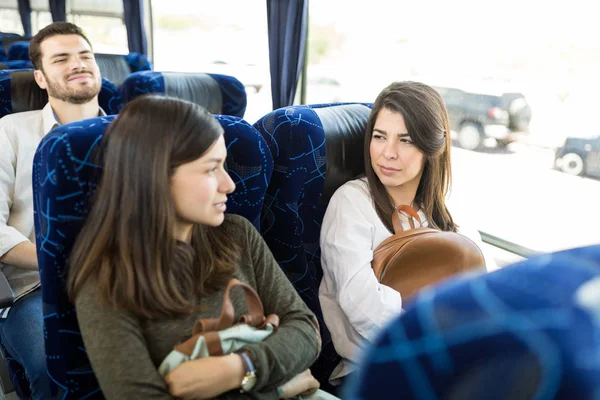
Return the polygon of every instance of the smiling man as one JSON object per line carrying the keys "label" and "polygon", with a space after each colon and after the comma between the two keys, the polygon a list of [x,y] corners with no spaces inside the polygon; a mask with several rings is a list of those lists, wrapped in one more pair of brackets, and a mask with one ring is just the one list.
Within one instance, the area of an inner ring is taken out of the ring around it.
{"label": "smiling man", "polygon": [[32,190],[32,167],[35,150],[43,137],[56,126],[104,114],[98,104],[98,96],[101,86],[101,76],[89,41],[80,28],[71,23],[57,22],[42,29],[31,39],[29,54],[35,69],[34,76],[38,85],[48,93],[49,103],[41,110],[12,114],[0,119],[0,266],[17,299],[11,308],[0,311],[0,339],[9,352],[25,369],[34,399],[51,398],[45,358],[41,291],[35,243]]}

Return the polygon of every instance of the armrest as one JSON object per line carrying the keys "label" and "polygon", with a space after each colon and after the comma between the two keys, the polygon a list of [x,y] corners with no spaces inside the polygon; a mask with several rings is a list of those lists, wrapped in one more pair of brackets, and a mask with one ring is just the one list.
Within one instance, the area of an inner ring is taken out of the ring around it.
{"label": "armrest", "polygon": [[0,308],[4,308],[9,307],[13,304],[14,300],[14,294],[4,274],[0,271]]}

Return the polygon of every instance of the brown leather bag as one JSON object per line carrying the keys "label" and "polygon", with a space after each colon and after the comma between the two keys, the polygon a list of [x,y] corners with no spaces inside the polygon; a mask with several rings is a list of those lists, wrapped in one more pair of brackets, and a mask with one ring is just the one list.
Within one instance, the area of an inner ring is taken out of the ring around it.
{"label": "brown leather bag", "polygon": [[[224,355],[222,340],[218,333],[228,330],[236,332],[232,337],[226,338],[228,348],[232,351],[246,344],[255,343],[262,340],[259,336],[253,334],[249,337],[243,338],[239,329],[238,324],[245,324],[259,330],[265,330],[265,335],[269,335],[276,330],[279,325],[279,317],[275,314],[271,314],[265,317],[263,305],[256,291],[248,285],[236,279],[231,279],[225,290],[222,308],[219,318],[205,319],[199,319],[194,325],[192,337],[180,344],[174,346],[174,350],[188,357],[192,356],[199,338],[203,336],[209,356],[219,356]],[[302,373],[297,375],[283,385],[278,388],[291,396],[298,396],[308,399],[338,399],[325,392],[318,390],[319,385],[308,369]],[[237,286],[241,287],[244,291],[248,314],[241,316],[237,323],[234,321],[235,311],[230,297],[231,289]],[[165,376],[183,361],[179,356],[170,362],[170,353],[159,368],[160,375]],[[298,392],[298,387],[303,388],[304,392]],[[310,389],[305,389],[308,382]]]}
{"label": "brown leather bag", "polygon": [[[474,242],[465,236],[454,232],[446,232],[422,226],[418,213],[408,205],[401,205],[393,212],[392,219],[395,234],[381,243],[374,251],[374,257],[371,265],[379,282],[400,292],[404,300],[409,299],[424,287],[438,282],[460,272],[481,269],[485,270],[485,262],[482,252]],[[407,215],[411,229],[405,231],[400,222],[399,215],[400,211]],[[413,219],[420,224],[416,229]]]}
{"label": "brown leather bag", "polygon": [[174,349],[188,356],[192,354],[197,341],[201,335],[205,338],[210,356],[219,356],[224,354],[218,332],[231,327],[237,322],[234,321],[235,311],[230,296],[231,288],[238,286],[243,288],[248,311],[248,314],[242,315],[237,323],[248,325],[258,329],[264,329],[267,323],[272,325],[276,330],[279,324],[279,318],[275,313],[265,317],[262,303],[257,293],[248,285],[236,279],[231,279],[226,287],[221,312],[219,318],[203,319],[199,319],[194,326],[192,336],[184,342],[174,346]]}

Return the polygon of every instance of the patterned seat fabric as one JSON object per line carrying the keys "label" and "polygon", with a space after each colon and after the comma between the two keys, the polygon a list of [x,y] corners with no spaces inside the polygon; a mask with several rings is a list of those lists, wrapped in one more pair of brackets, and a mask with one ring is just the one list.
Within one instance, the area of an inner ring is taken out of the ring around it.
{"label": "patterned seat fabric", "polygon": [[[0,70],[0,118],[11,113],[42,109],[48,101],[47,92],[38,86],[33,76],[33,70]],[[98,98],[100,107],[108,114],[117,114],[122,107],[122,103],[119,91],[116,86],[106,79],[102,77],[102,86]]]}
{"label": "patterned seat fabric", "polygon": [[313,375],[327,388],[329,376],[339,361],[339,356],[335,353],[329,332],[323,321],[318,296],[318,289],[322,275],[319,240],[321,224],[329,198],[339,186],[363,172],[363,146],[364,132],[370,111],[369,105],[358,103],[340,103],[312,106],[295,106],[278,109],[268,114],[256,122],[254,126],[266,139],[274,159],[274,172],[267,191],[261,222],[261,232],[279,264],[303,299],[319,320],[323,345],[320,357],[313,367]]}
{"label": "patterned seat fabric", "polygon": [[149,70],[153,70],[152,64],[144,54],[132,52],[124,56],[124,57],[132,72],[144,71]]}
{"label": "patterned seat fabric", "polygon": [[260,232],[260,219],[268,184],[273,172],[273,158],[268,148],[266,141],[258,131],[244,120],[235,116],[221,115],[215,115],[225,132],[225,138],[227,149],[227,169],[236,186],[235,191],[228,196],[227,212],[240,215],[248,219]]}
{"label": "patterned seat fabric", "polygon": [[33,66],[31,62],[27,60],[14,60],[12,61],[2,61],[0,64],[0,70],[5,70],[24,69],[28,69],[33,68]]}
{"label": "patterned seat fabric", "polygon": [[458,277],[423,292],[405,308],[405,313],[390,324],[367,350],[356,376],[350,381],[345,399],[381,399],[385,398],[418,399],[548,399],[597,399],[600,388],[600,245],[539,256],[486,275]]}
{"label": "patterned seat fabric", "polygon": [[92,162],[93,152],[98,146],[106,128],[115,117],[110,115],[60,126],[46,136],[39,145],[34,157],[33,174],[34,214],[37,253],[41,277],[44,313],[46,354],[48,370],[57,398],[103,398],[86,355],[73,306],[69,301],[64,291],[66,259],[88,212],[88,202],[99,177],[100,167]]}
{"label": "patterned seat fabric", "polygon": [[140,95],[151,93],[159,93],[191,101],[204,107],[211,113],[236,116],[242,118],[245,112],[247,101],[245,89],[242,83],[234,77],[223,75],[199,73],[188,73],[141,71],[132,74],[124,80],[120,87],[122,97],[125,104]]}
{"label": "patterned seat fabric", "polygon": [[[89,211],[89,201],[96,187],[102,168],[93,161],[94,150],[98,148],[106,128],[116,116],[95,118],[61,126],[55,129],[42,140],[34,156],[33,177],[34,211],[37,250],[41,276],[46,340],[45,338],[48,370],[57,391],[57,398],[67,399],[92,398],[103,398],[89,363],[82,340],[74,307],[69,301],[64,290],[67,257]],[[216,116],[225,131],[225,139],[228,150],[227,163],[229,172],[237,187],[235,192],[229,196],[227,212],[239,214],[258,224],[266,183],[270,178],[273,166],[271,156],[261,135],[245,121],[231,116]]]}
{"label": "patterned seat fabric", "polygon": [[116,114],[120,111],[123,106],[123,102],[120,93],[119,89],[112,82],[107,79],[103,77],[102,80],[102,87],[98,95],[99,106],[104,110],[107,115],[112,115]]}
{"label": "patterned seat fabric", "polygon": [[19,41],[17,42],[13,42],[9,47],[7,53],[8,60],[13,61],[20,60],[29,61],[29,41]]}

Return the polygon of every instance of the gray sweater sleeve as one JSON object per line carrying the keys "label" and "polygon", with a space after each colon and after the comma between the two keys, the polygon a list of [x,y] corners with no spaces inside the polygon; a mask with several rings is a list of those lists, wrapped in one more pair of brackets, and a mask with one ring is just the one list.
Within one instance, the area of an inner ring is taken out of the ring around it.
{"label": "gray sweater sleeve", "polygon": [[320,351],[321,343],[317,321],[315,317],[302,300],[275,260],[271,252],[262,238],[250,223],[245,223],[249,244],[252,254],[252,260],[258,294],[264,306],[265,314],[276,313],[280,318],[279,329],[263,342],[245,346],[244,350],[248,350],[257,370],[257,383],[254,391],[264,393],[274,391],[276,387],[288,381],[297,374],[307,369],[316,359]]}
{"label": "gray sweater sleeve", "polygon": [[159,374],[151,358],[137,318],[123,311],[117,310],[100,304],[95,285],[89,280],[84,286],[76,299],[77,316],[88,356],[105,398],[110,399],[129,399],[137,398],[152,399],[173,399],[164,380]]}

